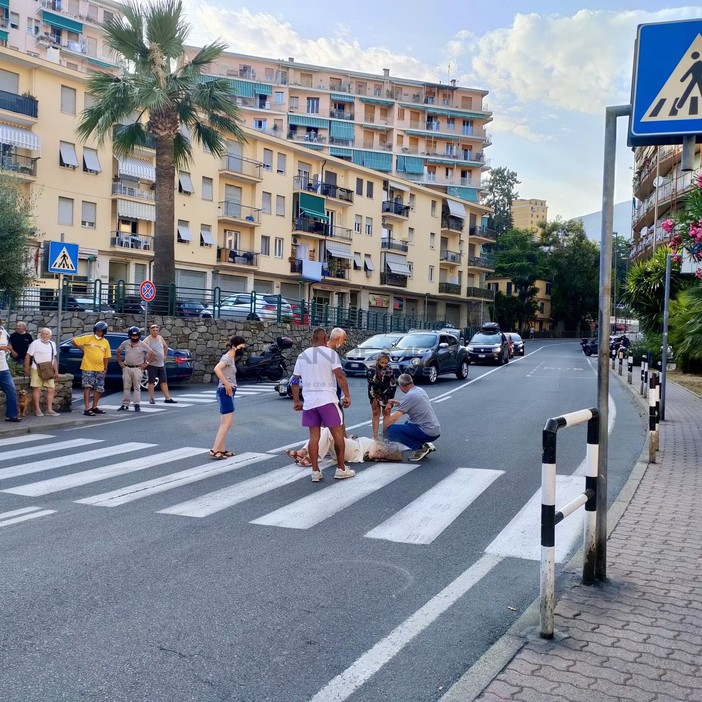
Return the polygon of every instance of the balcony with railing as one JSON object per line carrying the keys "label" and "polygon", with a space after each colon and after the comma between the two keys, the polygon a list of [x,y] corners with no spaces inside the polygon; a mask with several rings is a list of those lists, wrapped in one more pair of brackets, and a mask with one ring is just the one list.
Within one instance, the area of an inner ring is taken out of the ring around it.
{"label": "balcony with railing", "polygon": [[461,263],[462,256],[462,252],[453,251],[445,249],[440,249],[440,262],[458,265]]}
{"label": "balcony with railing", "polygon": [[483,256],[479,257],[472,256],[468,260],[468,266],[476,268],[488,269],[493,270],[494,268],[494,262],[492,258]]}
{"label": "balcony with railing", "polygon": [[354,200],[354,193],[352,190],[338,186],[334,184],[324,183],[320,183],[320,195],[338,200],[342,203],[348,204],[352,204]]}
{"label": "balcony with railing", "polygon": [[327,137],[316,133],[300,133],[292,131],[288,133],[287,139],[304,144],[309,144],[311,143],[323,145],[327,142]]}
{"label": "balcony with railing", "polygon": [[236,174],[238,176],[257,181],[262,180],[262,176],[261,171],[263,164],[253,160],[230,154],[226,154],[221,160],[220,171]]}
{"label": "balcony with railing", "polygon": [[406,288],[408,283],[408,277],[403,275],[389,272],[380,273],[380,284],[383,285],[389,285],[389,286]]}
{"label": "balcony with railing", "polygon": [[253,267],[258,267],[258,252],[239,249],[237,250],[218,248],[218,261],[221,263],[226,263],[234,265]]}
{"label": "balcony with railing", "polygon": [[480,180],[476,180],[466,177],[448,177],[440,175],[435,172],[428,171],[422,174],[417,174],[401,173],[401,177],[414,182],[447,186],[467,187],[481,189],[482,186]]}
{"label": "balcony with railing", "polygon": [[462,218],[450,215],[443,215],[441,221],[441,226],[442,230],[447,230],[455,232],[464,232],[465,222]]}
{"label": "balcony with railing", "polygon": [[351,268],[351,264],[349,260],[328,255],[326,263],[323,267],[323,275],[326,277],[341,279],[349,279],[349,272]]}
{"label": "balcony with railing", "polygon": [[112,183],[112,195],[123,196],[129,197],[141,200],[153,202],[155,199],[155,192],[152,190],[144,190],[120,182]]}
{"label": "balcony with railing", "polygon": [[389,250],[403,252],[405,253],[408,252],[408,243],[406,242],[399,241],[395,239],[387,237],[383,237],[381,240],[381,250]]}
{"label": "balcony with railing", "polygon": [[495,291],[493,290],[478,287],[468,286],[466,292],[466,298],[473,298],[490,301],[494,301],[495,297]]}
{"label": "balcony with railing", "polygon": [[328,224],[327,222],[309,217],[300,216],[294,219],[293,228],[293,232],[303,232],[317,235],[321,237],[337,239],[343,241],[352,241],[353,237],[353,230],[344,227]]}
{"label": "balcony with railing", "polygon": [[128,233],[117,231],[111,232],[110,246],[124,249],[133,249],[147,251],[153,251],[153,236],[148,236]]}
{"label": "balcony with railing", "polygon": [[439,282],[439,293],[444,293],[460,295],[461,293],[461,285],[458,283],[443,282]]}
{"label": "balcony with railing", "polygon": [[28,116],[36,119],[38,115],[38,100],[32,96],[26,95],[21,95],[3,90],[0,90],[0,110],[5,110],[11,112]]}
{"label": "balcony with railing", "polygon": [[261,209],[243,205],[234,201],[225,200],[218,203],[219,205],[219,211],[218,218],[232,220],[251,226],[258,226],[260,223],[260,217]]}
{"label": "balcony with railing", "polygon": [[354,120],[355,113],[351,111],[348,112],[344,110],[330,109],[329,112],[329,118],[348,120]]}
{"label": "balcony with railing", "polygon": [[37,158],[11,153],[0,154],[0,170],[7,171],[19,176],[28,176],[35,177],[36,175],[38,157]]}
{"label": "balcony with railing", "polygon": [[469,235],[473,237],[486,239],[492,241],[496,241],[497,237],[495,230],[482,226],[471,226],[469,230]]}
{"label": "balcony with railing", "polygon": [[382,202],[382,210],[383,214],[400,217],[404,219],[408,218],[410,210],[409,205],[405,205],[401,202],[398,202],[394,200],[387,200]]}

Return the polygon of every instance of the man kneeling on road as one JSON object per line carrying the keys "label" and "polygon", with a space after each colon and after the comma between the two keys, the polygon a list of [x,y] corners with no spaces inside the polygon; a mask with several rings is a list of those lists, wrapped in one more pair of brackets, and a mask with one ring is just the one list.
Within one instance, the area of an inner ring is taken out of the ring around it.
{"label": "man kneeling on road", "polygon": [[[390,416],[384,423],[384,435],[387,440],[403,444],[415,452],[409,456],[408,461],[419,461],[426,457],[430,452],[436,450],[432,442],[440,436],[441,431],[439,423],[425,391],[415,386],[411,374],[401,374],[398,379],[398,387],[405,396],[400,401],[393,399],[387,402],[394,410]],[[396,423],[406,413],[408,421],[401,424]]]}

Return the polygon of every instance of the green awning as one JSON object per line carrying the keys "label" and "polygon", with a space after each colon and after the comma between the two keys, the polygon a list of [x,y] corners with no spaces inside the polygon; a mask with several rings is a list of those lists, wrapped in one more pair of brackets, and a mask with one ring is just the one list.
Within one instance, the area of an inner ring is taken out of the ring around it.
{"label": "green awning", "polygon": [[255,94],[264,95],[272,95],[272,85],[265,83],[254,83],[253,87]]}
{"label": "green awning", "polygon": [[389,106],[393,106],[395,101],[389,100],[384,100],[375,98],[371,98],[361,97],[360,100],[365,103],[376,105]]}
{"label": "green awning", "polygon": [[0,0],[0,8],[5,8],[9,9],[9,0]]}
{"label": "green awning", "polygon": [[427,106],[423,104],[419,103],[407,104],[409,103],[400,103],[400,106],[407,109],[419,110],[422,111],[427,109]]}
{"label": "green awning", "polygon": [[301,213],[307,216],[327,221],[328,217],[325,213],[325,202],[324,198],[306,193],[300,193],[299,198],[299,208]]}
{"label": "green awning", "polygon": [[329,120],[304,115],[288,114],[288,122],[290,126],[302,126],[329,129]]}
{"label": "green awning", "polygon": [[425,159],[431,163],[435,163],[439,164],[457,166],[459,161],[453,160],[443,159],[439,157],[432,157],[430,156]]}
{"label": "green awning", "polygon": [[91,64],[101,68],[110,69],[114,69],[115,67],[114,65],[106,61],[102,61],[98,59],[90,57],[86,57],[85,60]]}
{"label": "green awning", "polygon": [[303,141],[304,142],[299,142],[299,144],[307,148],[320,151],[323,150],[324,146],[323,144]]}
{"label": "green awning", "polygon": [[354,163],[365,167],[384,172],[392,172],[392,154],[369,151],[354,150],[352,159]]}
{"label": "green awning", "polygon": [[331,146],[329,150],[330,155],[340,158],[353,158],[353,150],[349,148],[345,148],[341,147]]}
{"label": "green awning", "polygon": [[412,156],[397,156],[396,162],[397,166],[396,167],[397,171],[410,174],[422,175],[424,172],[424,164],[423,159]]}
{"label": "green awning", "polygon": [[391,127],[383,125],[379,125],[371,123],[363,122],[363,128],[366,129],[379,130],[384,131],[390,129]]}
{"label": "green awning", "polygon": [[478,202],[479,200],[479,192],[477,188],[470,188],[464,187],[450,186],[446,189],[448,194],[462,199],[467,201]]}
{"label": "green awning", "polygon": [[[332,102],[343,102],[354,103],[355,101],[354,96],[346,94],[341,94],[333,93],[329,96]],[[1,5],[2,0],[0,0]]]}
{"label": "green awning", "polygon": [[430,138],[442,138],[447,139],[458,140],[462,138],[460,135],[452,134],[430,130],[423,130],[405,129],[405,133],[409,134],[414,135],[422,136]]}
{"label": "green awning", "polygon": [[74,20],[43,10],[42,15],[42,21],[45,23],[55,27],[79,34],[83,33],[83,24]]}
{"label": "green awning", "polygon": [[7,41],[9,37],[9,33],[7,31],[1,30],[0,31],[0,41]]}
{"label": "green awning", "polygon": [[338,121],[332,120],[330,123],[330,136],[341,139],[354,140],[354,124],[351,122]]}

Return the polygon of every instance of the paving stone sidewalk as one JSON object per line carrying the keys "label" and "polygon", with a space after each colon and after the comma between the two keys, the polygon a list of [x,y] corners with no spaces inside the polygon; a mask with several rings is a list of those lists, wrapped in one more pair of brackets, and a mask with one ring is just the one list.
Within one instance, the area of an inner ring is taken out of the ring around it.
{"label": "paving stone sidewalk", "polygon": [[624,699],[639,702],[702,702],[702,399],[673,383],[666,384],[666,421],[660,423],[660,447],[655,464],[649,464],[635,494],[608,540],[607,583],[589,588],[574,580],[561,595],[555,611],[555,629],[566,636],[560,640],[529,640],[476,699],[486,702],[513,700],[528,702],[612,702]]}

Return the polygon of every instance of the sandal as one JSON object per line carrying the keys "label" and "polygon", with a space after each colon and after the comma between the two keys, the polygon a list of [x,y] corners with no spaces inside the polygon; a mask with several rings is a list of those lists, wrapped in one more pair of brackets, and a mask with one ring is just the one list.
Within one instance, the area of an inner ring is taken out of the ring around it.
{"label": "sandal", "polygon": [[307,456],[306,456],[296,460],[296,464],[301,467],[312,467],[312,464],[310,460]]}
{"label": "sandal", "polygon": [[88,409],[84,411],[84,415],[87,416],[94,416],[95,414],[95,413],[92,409]]}
{"label": "sandal", "polygon": [[227,451],[226,450],[220,453],[226,458],[230,458],[234,456],[235,455],[233,452]]}
{"label": "sandal", "polygon": [[93,407],[92,410],[93,414],[97,415],[101,415],[106,413],[105,411],[96,407]]}
{"label": "sandal", "polygon": [[226,457],[223,452],[219,451],[216,452],[210,449],[209,454],[211,458],[217,460],[221,460],[225,458]]}
{"label": "sandal", "polygon": [[292,459],[297,463],[300,458],[299,453],[299,452],[295,450],[288,449],[284,451],[285,455]]}

